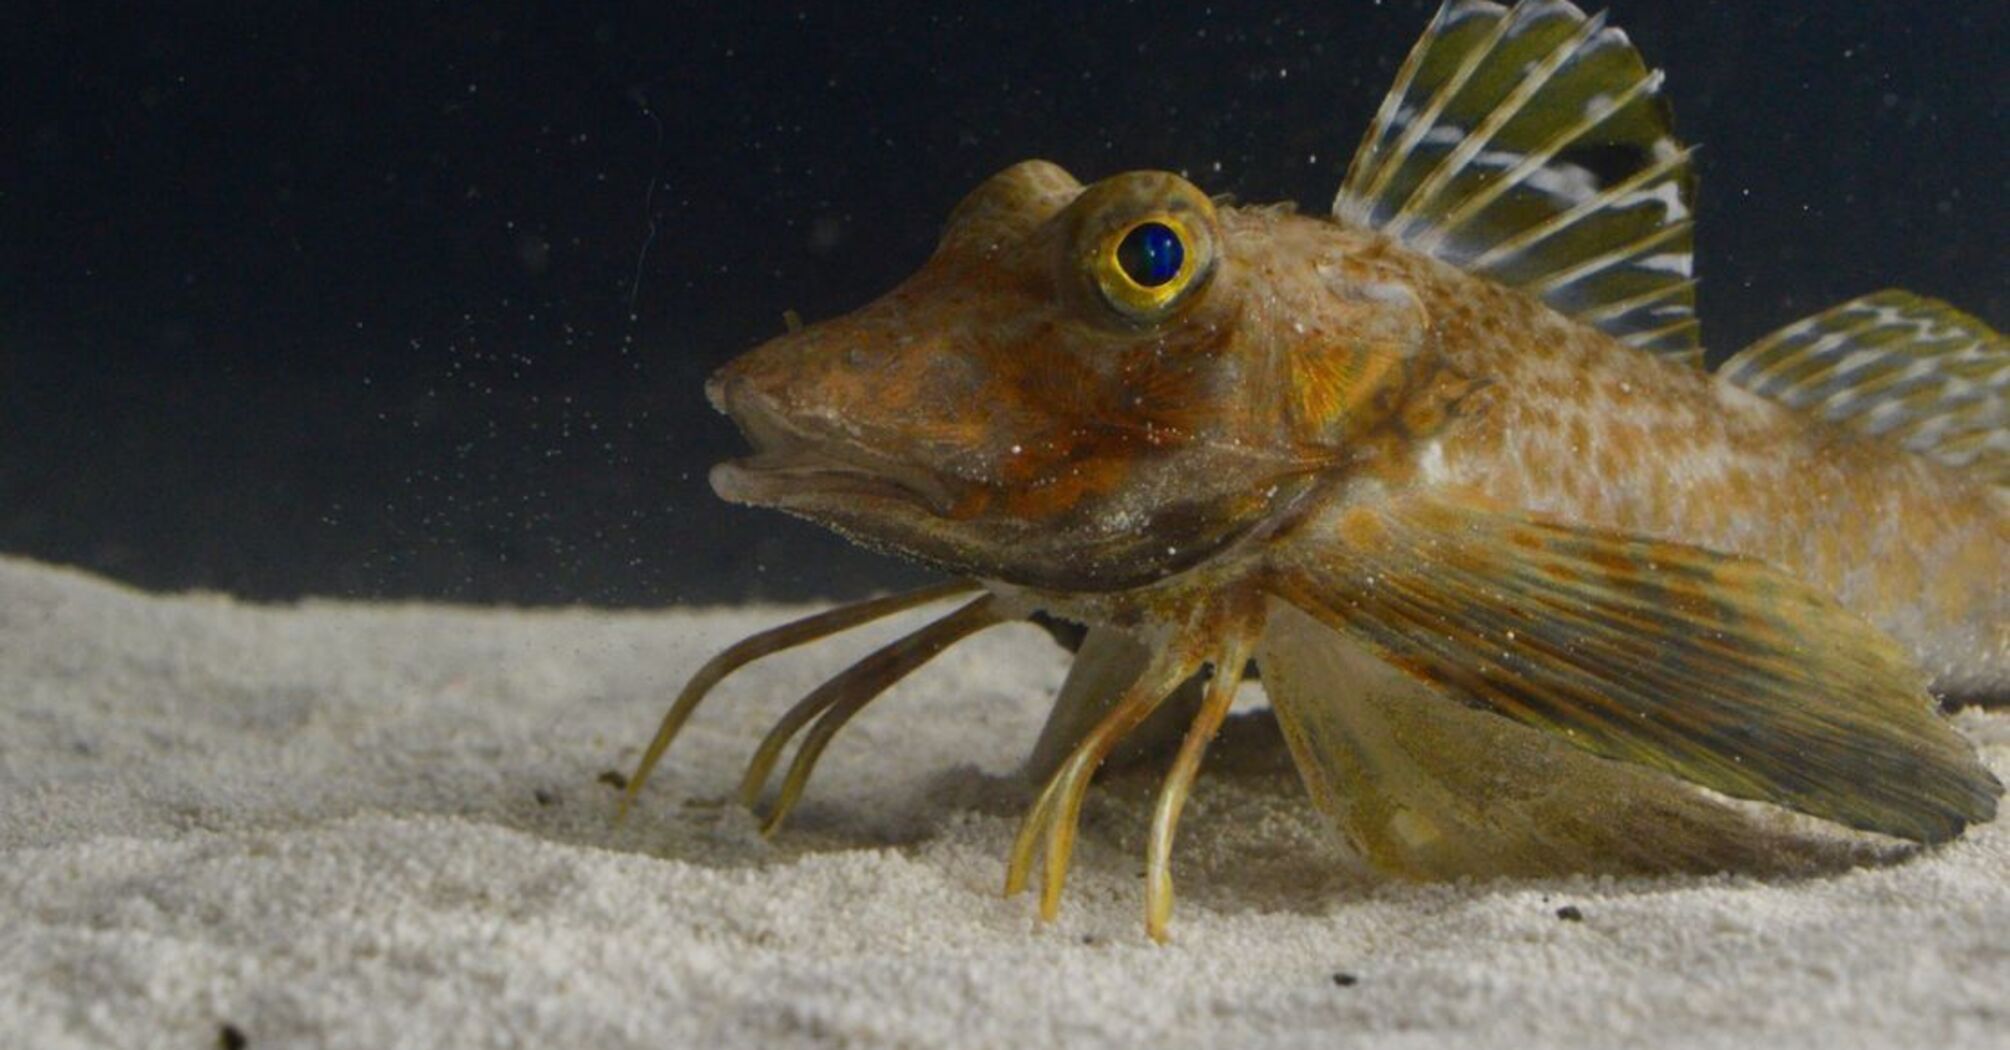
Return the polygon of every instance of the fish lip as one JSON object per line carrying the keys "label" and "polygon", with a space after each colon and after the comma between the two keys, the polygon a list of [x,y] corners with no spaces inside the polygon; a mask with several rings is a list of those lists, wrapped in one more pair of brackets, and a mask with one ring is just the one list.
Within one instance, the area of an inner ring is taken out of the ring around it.
{"label": "fish lip", "polygon": [[942,517],[954,501],[943,482],[923,467],[903,462],[863,446],[847,435],[813,428],[793,417],[743,380],[716,376],[706,387],[707,398],[714,408],[732,419],[754,450],[750,455],[721,462],[712,469],[709,480],[718,496],[733,502],[790,508],[839,500],[904,503]]}

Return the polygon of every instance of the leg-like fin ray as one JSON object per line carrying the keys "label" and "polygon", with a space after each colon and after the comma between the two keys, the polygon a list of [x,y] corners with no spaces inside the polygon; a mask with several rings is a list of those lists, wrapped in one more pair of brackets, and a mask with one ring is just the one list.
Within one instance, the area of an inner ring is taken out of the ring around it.
{"label": "leg-like fin ray", "polygon": [[1214,661],[1214,672],[1206,687],[1203,702],[1191,724],[1155,804],[1147,853],[1147,883],[1146,894],[1147,932],[1155,941],[1166,941],[1173,901],[1170,855],[1176,826],[1206,751],[1229,712],[1249,660],[1249,642],[1239,635],[1229,637],[1224,653]]}
{"label": "leg-like fin ray", "polygon": [[[1031,781],[1045,783],[1139,676],[1150,659],[1150,649],[1133,636],[1112,628],[1097,627],[1087,630],[1048,717],[1021,773]],[[1121,765],[1171,749],[1201,703],[1201,682],[1190,679],[1165,700],[1143,725],[1124,739],[1109,761]]]}
{"label": "leg-like fin ray", "polygon": [[[818,760],[837,732],[868,704],[887,689],[961,639],[1001,622],[994,599],[986,594],[950,614],[871,653],[814,692],[789,713],[814,709],[822,712],[793,759],[774,805],[761,824],[764,835],[776,830],[798,802]],[[762,752],[749,767],[740,789],[741,802],[751,806],[757,799],[780,747],[770,753],[765,741]]]}
{"label": "leg-like fin ray", "polygon": [[617,811],[617,819],[625,815],[654,769],[693,712],[715,685],[739,668],[764,657],[913,608],[978,589],[979,585],[969,581],[952,581],[908,592],[866,600],[818,613],[750,636],[713,657],[694,674],[668,711],[628,783]]}
{"label": "leg-like fin ray", "polygon": [[1005,891],[1009,896],[1024,890],[1036,855],[1044,841],[1046,860],[1041,910],[1044,918],[1051,919],[1057,912],[1081,808],[1091,775],[1123,736],[1143,721],[1179,684],[1200,669],[1205,658],[1193,639],[1183,636],[1156,650],[1142,672],[1099,724],[1079,744],[1047,784],[1024,819],[1009,859]]}

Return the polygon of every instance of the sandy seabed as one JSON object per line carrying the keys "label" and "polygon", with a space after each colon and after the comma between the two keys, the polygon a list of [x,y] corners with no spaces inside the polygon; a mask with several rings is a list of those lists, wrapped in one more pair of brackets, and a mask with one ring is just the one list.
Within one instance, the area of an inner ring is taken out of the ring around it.
{"label": "sandy seabed", "polygon": [[[249,1047],[1232,1046],[2010,1047],[2010,821],[1903,863],[1816,878],[1591,879],[1436,886],[1378,885],[1351,874],[1259,716],[1232,723],[1189,805],[1174,863],[1180,894],[1170,946],[1143,936],[1140,856],[1155,773],[1117,773],[1093,792],[1061,919],[1041,927],[1030,899],[1001,897],[1002,862],[1029,790],[1013,777],[1065,668],[1064,654],[1031,628],[1004,628],[957,647],[870,709],[837,739],[788,829],[763,841],[746,812],[716,804],[775,715],[892,626],[758,664],[730,681],[695,720],[627,823],[615,827],[608,771],[629,771],[680,679],[720,646],[802,610],[758,608],[632,613],[491,610],[324,602],[261,608],[213,596],[148,596],[78,572],[0,557],[0,1047],[217,1047],[227,1031]],[[1960,716],[1998,774],[2010,780],[2010,712]]]}

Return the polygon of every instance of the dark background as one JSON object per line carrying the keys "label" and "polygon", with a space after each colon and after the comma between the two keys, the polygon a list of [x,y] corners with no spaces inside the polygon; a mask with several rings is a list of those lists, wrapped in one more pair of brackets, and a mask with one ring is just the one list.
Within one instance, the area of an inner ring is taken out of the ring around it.
{"label": "dark background", "polygon": [[[208,587],[264,599],[310,594],[633,605],[849,594],[921,575],[777,515],[721,505],[703,484],[706,467],[738,444],[699,393],[710,368],[781,328],[784,307],[814,319],[860,304],[921,262],[952,204],[987,173],[1041,155],[1088,179],[1139,166],[1183,170],[1209,191],[1326,206],[1367,119],[1435,2],[877,5],[712,4],[210,3],[8,6],[0,25],[0,428],[0,551],[83,566],[152,588]],[[2010,3],[1613,1],[1614,19],[1667,71],[1682,135],[1703,145],[1700,244],[1706,338],[1718,355],[1817,307],[1891,283],[1950,298],[1999,326],[2009,319],[2004,115]]]}

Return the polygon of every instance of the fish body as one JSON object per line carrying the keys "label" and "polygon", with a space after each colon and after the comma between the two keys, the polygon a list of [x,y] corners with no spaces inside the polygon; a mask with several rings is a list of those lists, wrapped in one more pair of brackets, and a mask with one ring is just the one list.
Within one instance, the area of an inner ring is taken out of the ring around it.
{"label": "fish body", "polygon": [[1436,344],[1455,370],[1489,380],[1457,423],[1403,451],[1418,484],[1468,490],[1497,503],[1578,522],[1736,553],[1774,565],[1826,592],[1897,639],[1931,676],[1936,692],[1971,699],[2010,698],[2010,521],[2000,489],[1907,449],[1752,393],[1719,375],[1632,349],[1596,328],[1569,320],[1525,294],[1392,245],[1388,250],[1402,286],[1415,291],[1432,321]]}
{"label": "fish body", "polygon": [[712,474],[725,499],[788,510],[969,581],[818,617],[742,643],[699,673],[643,758],[644,775],[713,682],[746,660],[924,600],[970,595],[958,611],[868,657],[797,706],[760,748],[741,793],[753,803],[787,742],[810,725],[769,825],[791,806],[823,745],[873,695],[967,632],[1040,612],[1088,630],[1028,772],[1047,780],[1008,865],[1008,890],[1025,886],[1044,855],[1043,912],[1056,907],[1087,782],[1121,740],[1166,718],[1184,732],[1151,829],[1148,926],[1165,933],[1171,833],[1198,765],[1242,678],[1257,665],[1311,796],[1374,867],[1416,877],[1554,870],[1709,868],[1741,864],[1739,823],[1689,786],[1784,806],[1847,826],[1933,843],[1993,814],[2001,786],[1937,711],[1929,689],[1983,700],[2010,695],[2010,523],[2003,486],[2010,477],[2010,350],[1989,326],[1937,302],[1895,291],[1868,296],[1788,327],[1706,372],[1695,311],[1688,151],[1672,138],[1660,85],[1623,34],[1561,0],[1451,0],[1405,64],[1328,216],[1221,203],[1169,172],[1128,172],[1085,186],[1053,164],[1029,160],[992,177],[956,208],[934,256],[874,304],[767,342],[719,371],[706,391],[757,449]]}

